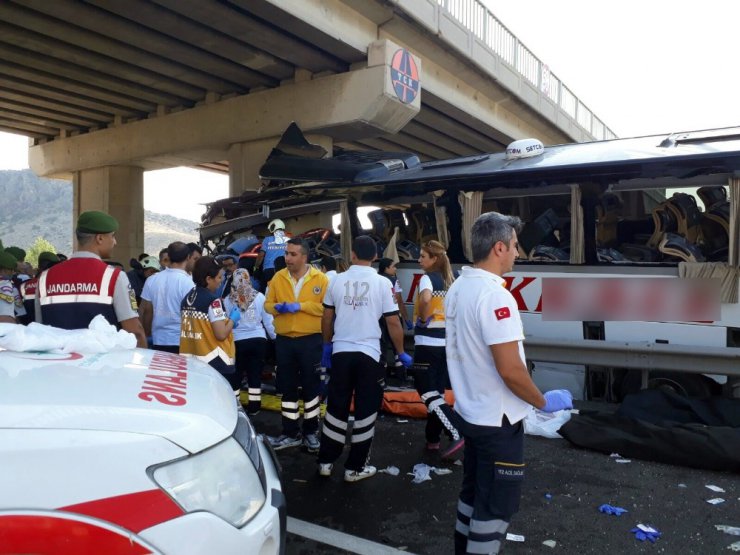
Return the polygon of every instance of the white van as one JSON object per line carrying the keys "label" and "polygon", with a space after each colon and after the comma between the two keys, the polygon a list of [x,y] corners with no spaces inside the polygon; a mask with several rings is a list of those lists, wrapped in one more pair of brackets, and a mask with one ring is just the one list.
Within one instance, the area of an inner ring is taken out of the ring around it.
{"label": "white van", "polygon": [[269,447],[254,431],[245,413],[237,407],[230,387],[216,371],[199,361],[163,352],[138,349],[95,354],[0,351],[0,553],[69,554],[93,553],[120,554],[282,554],[286,525],[286,508],[276,461]]}

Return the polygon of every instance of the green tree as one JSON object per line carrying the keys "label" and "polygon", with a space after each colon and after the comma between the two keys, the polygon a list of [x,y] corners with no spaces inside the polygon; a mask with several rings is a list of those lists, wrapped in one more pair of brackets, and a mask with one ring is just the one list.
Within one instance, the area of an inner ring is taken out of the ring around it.
{"label": "green tree", "polygon": [[30,263],[34,268],[38,268],[38,257],[43,252],[51,252],[56,254],[56,248],[49,241],[42,237],[38,236],[28,249],[26,256],[26,262]]}

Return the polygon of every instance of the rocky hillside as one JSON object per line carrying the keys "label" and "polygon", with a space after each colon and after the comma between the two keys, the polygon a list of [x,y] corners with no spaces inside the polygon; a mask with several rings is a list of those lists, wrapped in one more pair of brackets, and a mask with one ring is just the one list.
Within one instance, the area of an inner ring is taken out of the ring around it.
{"label": "rocky hillside", "polygon": [[[27,249],[39,235],[51,242],[59,252],[69,254],[72,250],[72,185],[68,181],[39,178],[29,170],[16,171],[10,170],[0,170],[0,198],[4,199],[0,206],[0,238],[6,246],[15,245]],[[196,222],[145,210],[145,251],[154,254],[171,242],[177,240],[188,242],[197,240]]]}

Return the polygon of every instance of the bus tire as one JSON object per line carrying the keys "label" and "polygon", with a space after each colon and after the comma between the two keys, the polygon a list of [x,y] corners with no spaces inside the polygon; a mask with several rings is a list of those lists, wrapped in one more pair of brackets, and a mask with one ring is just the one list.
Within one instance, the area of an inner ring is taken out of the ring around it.
{"label": "bus tire", "polygon": [[[705,398],[714,395],[714,382],[705,376],[698,374],[656,371],[650,373],[648,381],[648,389],[655,389],[671,391],[685,397],[694,398]],[[629,370],[625,375],[620,386],[620,401],[627,395],[640,391],[641,375],[640,370]]]}

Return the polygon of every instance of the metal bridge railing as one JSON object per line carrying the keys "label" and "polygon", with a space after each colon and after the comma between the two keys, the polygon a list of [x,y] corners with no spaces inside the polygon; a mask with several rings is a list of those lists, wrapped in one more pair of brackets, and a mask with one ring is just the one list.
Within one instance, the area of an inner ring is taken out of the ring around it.
{"label": "metal bridge railing", "polygon": [[490,49],[572,118],[584,129],[597,139],[612,139],[618,136],[588,108],[554,75],[550,72],[549,67],[540,60],[525,46],[478,0],[437,0],[438,4],[486,45]]}

